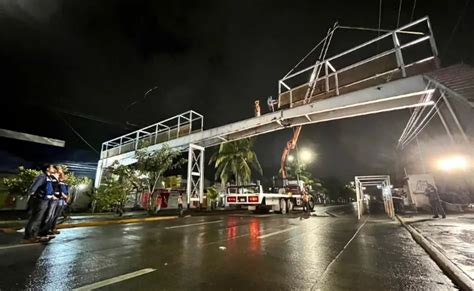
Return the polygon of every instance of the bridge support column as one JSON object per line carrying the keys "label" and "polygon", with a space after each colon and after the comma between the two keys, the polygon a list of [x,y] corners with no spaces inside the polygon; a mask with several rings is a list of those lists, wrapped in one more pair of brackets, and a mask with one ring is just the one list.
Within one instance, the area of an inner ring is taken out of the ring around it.
{"label": "bridge support column", "polygon": [[191,203],[197,201],[201,204],[203,203],[204,181],[204,154],[205,148],[194,144],[190,144],[188,152],[188,160],[187,183],[187,203],[189,208]]}

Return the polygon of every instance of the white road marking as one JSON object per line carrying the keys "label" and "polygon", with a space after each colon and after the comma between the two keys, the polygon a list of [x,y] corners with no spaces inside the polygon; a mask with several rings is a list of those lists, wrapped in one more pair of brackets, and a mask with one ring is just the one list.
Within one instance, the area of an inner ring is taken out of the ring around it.
{"label": "white road marking", "polygon": [[88,285],[83,286],[75,289],[73,289],[73,291],[94,290],[102,287],[116,283],[136,277],[155,271],[157,270],[155,269],[150,268],[146,268],[132,273],[125,274],[115,277],[101,281]]}
{"label": "white road marking", "polygon": [[336,256],[327,266],[318,280],[313,286],[310,290],[314,290],[316,285],[323,281],[324,278],[330,268],[332,264],[336,262],[337,259],[341,256],[344,251],[349,245],[356,237],[360,231],[365,225],[367,221],[367,218],[366,218],[363,223],[364,224],[360,225],[354,234],[351,238],[340,251]]}
{"label": "white road marking", "polygon": [[298,226],[295,226],[282,230],[277,231],[262,235],[258,236],[259,239],[261,239],[276,235],[293,230],[294,229],[298,228]]}
{"label": "white road marking", "polygon": [[181,225],[166,227],[164,228],[166,229],[170,229],[181,228],[195,226],[199,225],[203,225],[217,223],[224,221],[222,220],[219,220],[215,221],[205,222],[189,224]]}
{"label": "white road marking", "polygon": [[28,244],[22,244],[12,245],[0,247],[0,250],[16,248],[18,248],[32,246],[37,246],[42,244],[44,243],[30,243]]}

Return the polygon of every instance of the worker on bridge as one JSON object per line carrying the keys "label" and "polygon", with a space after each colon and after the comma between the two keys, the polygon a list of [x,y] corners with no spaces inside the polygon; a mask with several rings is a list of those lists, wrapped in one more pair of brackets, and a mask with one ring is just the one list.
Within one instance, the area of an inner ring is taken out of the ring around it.
{"label": "worker on bridge", "polygon": [[259,100],[255,100],[255,117],[257,117],[261,116],[261,110]]}

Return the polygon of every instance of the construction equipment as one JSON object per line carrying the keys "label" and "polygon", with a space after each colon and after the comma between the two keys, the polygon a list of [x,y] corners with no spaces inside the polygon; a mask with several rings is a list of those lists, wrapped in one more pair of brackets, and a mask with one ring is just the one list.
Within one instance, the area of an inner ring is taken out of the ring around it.
{"label": "construction equipment", "polygon": [[[328,51],[329,45],[332,39],[334,33],[337,27],[337,21],[333,27],[329,29],[326,36],[323,40],[321,50],[318,58],[314,66],[313,71],[310,77],[307,88],[303,104],[308,103],[316,88],[318,78],[322,68],[322,64],[326,57]],[[294,129],[292,138],[288,141],[283,151],[281,158],[281,175],[283,179],[287,179],[286,166],[286,162],[290,151],[295,149],[302,129],[302,125],[299,125]]]}

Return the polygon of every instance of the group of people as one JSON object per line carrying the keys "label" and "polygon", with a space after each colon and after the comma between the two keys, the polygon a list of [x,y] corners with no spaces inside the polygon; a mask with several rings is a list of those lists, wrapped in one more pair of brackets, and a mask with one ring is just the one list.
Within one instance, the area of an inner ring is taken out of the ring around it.
{"label": "group of people", "polygon": [[46,242],[53,238],[60,233],[56,228],[57,221],[67,203],[69,192],[68,186],[66,182],[66,177],[62,167],[48,164],[42,168],[42,174],[35,178],[28,192],[30,196],[29,198],[28,205],[30,215],[29,220],[26,226],[23,243],[29,243]]}

